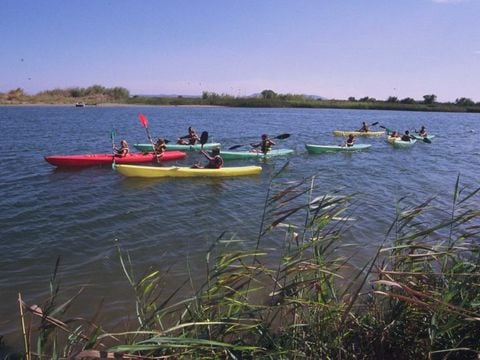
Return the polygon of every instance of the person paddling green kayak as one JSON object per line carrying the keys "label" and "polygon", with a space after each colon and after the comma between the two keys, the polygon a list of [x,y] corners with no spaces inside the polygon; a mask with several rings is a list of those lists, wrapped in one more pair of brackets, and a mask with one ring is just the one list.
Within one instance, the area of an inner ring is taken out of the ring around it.
{"label": "person paddling green kayak", "polygon": [[251,148],[259,148],[260,146],[260,152],[264,153],[265,154],[270,151],[272,150],[272,146],[277,144],[274,141],[269,138],[267,134],[262,134],[261,138],[261,142],[256,144],[249,144],[253,147]]}

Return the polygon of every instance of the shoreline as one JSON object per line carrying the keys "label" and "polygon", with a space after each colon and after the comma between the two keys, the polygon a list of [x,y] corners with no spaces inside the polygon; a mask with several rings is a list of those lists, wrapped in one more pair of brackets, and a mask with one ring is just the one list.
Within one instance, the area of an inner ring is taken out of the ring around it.
{"label": "shoreline", "polygon": [[[98,103],[100,104],[90,105],[86,104],[86,105],[78,108],[84,108],[107,107],[207,107],[205,108],[225,107],[220,105],[161,105],[139,104],[115,103]],[[6,104],[0,103],[0,107],[72,107],[76,108],[75,104],[56,104],[36,103],[14,104]]]}

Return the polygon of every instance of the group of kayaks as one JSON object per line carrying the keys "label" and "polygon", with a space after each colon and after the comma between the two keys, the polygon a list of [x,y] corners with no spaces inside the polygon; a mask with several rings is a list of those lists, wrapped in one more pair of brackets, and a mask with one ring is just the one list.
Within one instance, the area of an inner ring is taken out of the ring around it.
{"label": "group of kayaks", "polygon": [[[129,153],[125,156],[119,157],[109,154],[56,155],[44,157],[47,162],[58,167],[83,167],[103,165],[112,165],[117,172],[128,177],[158,178],[163,177],[224,177],[254,175],[259,174],[262,170],[262,166],[242,166],[230,167],[226,166],[218,169],[195,168],[184,166],[154,166],[150,164],[168,161],[182,160],[187,156],[187,152],[197,152],[203,149],[208,150],[221,147],[221,143],[208,143],[192,145],[166,144],[166,151],[159,157],[153,151],[153,144],[133,144],[139,152],[135,153]],[[257,151],[237,151],[221,150],[220,155],[225,160],[242,160],[260,158],[266,158],[291,155],[295,151],[291,149],[273,149],[265,154]],[[352,146],[338,145],[327,145],[305,144],[308,153],[314,154],[330,152],[351,152],[365,150],[370,148],[371,144],[356,144]],[[399,148],[412,146],[418,140],[426,139],[417,135],[412,135],[411,141],[403,141],[399,138],[387,137],[387,142]],[[340,136],[348,136],[352,134],[356,136],[380,136],[385,135],[385,131],[371,131],[367,132],[353,131],[344,131],[336,130],[333,135]],[[431,139],[435,136],[431,135],[427,138]]]}

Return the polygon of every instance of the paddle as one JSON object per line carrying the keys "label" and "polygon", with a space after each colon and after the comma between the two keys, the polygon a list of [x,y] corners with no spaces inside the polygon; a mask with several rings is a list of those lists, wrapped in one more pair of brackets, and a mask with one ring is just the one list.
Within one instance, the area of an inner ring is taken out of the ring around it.
{"label": "paddle", "polygon": [[387,135],[388,135],[394,131],[390,129],[385,127],[385,126],[380,125],[379,127],[385,129],[387,133]]}
{"label": "paddle", "polygon": [[159,163],[160,163],[159,157],[158,155],[154,144],[148,128],[148,120],[144,114],[139,114],[138,116],[140,121],[142,125],[146,130],[147,136],[153,148],[154,153],[158,164]]}
{"label": "paddle", "polygon": [[[425,137],[421,135],[418,136],[422,137],[423,142],[431,144],[432,143],[431,140],[426,137]],[[414,132],[417,134],[419,134],[419,133],[415,128]]]}
{"label": "paddle", "polygon": [[[203,131],[201,134],[200,139],[201,148],[200,153],[204,154],[203,146],[207,143],[209,135],[207,131]],[[201,167],[200,165],[200,161],[199,161],[193,165],[192,168],[197,168]]]}
{"label": "paddle", "polygon": [[110,134],[110,137],[112,141],[112,150],[113,154],[112,159],[112,169],[115,170],[115,139],[115,135],[116,135],[114,130],[112,130]]}
{"label": "paddle", "polygon": [[203,147],[205,143],[207,143],[209,135],[207,131],[203,131],[201,134],[200,138],[201,148],[203,151]]}
{"label": "paddle", "polygon": [[[291,136],[290,135],[289,133],[285,133],[283,134],[278,135],[274,137],[272,138],[274,139],[285,139]],[[245,144],[241,144],[243,145],[235,145],[228,148],[228,150],[233,150],[243,146],[245,146]]]}

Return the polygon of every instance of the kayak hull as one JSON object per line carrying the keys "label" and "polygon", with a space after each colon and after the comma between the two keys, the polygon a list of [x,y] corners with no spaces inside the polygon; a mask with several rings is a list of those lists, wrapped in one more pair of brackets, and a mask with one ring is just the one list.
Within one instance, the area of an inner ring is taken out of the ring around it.
{"label": "kayak hull", "polygon": [[229,167],[225,167],[218,169],[205,169],[203,168],[197,169],[189,167],[162,167],[135,165],[116,165],[115,169],[121,174],[128,177],[153,178],[180,177],[233,177],[240,176],[257,175],[262,171],[262,167],[258,166]]}
{"label": "kayak hull", "polygon": [[305,146],[308,152],[312,154],[324,153],[331,152],[348,152],[365,150],[370,148],[372,144],[353,144],[355,145],[349,147],[345,146],[337,145],[321,145],[305,144]]}
{"label": "kayak hull", "polygon": [[346,131],[336,130],[333,132],[335,136],[343,136],[345,137],[350,135],[359,136],[381,136],[385,134],[385,132],[383,131],[370,131],[366,132],[356,131]]}
{"label": "kayak hull", "polygon": [[251,159],[272,158],[270,157],[285,156],[290,155],[294,153],[294,150],[290,149],[275,149],[270,151],[265,154],[261,152],[243,151],[221,151],[220,153],[221,157],[225,160],[234,160]]}
{"label": "kayak hull", "polygon": [[393,145],[394,148],[407,148],[413,146],[417,141],[416,139],[412,139],[409,141],[404,141],[400,139],[402,138],[393,138],[389,137],[388,139],[387,137],[387,142]]}
{"label": "kayak hull", "polygon": [[[78,155],[61,155],[45,156],[45,160],[52,165],[59,167],[85,167],[94,166],[111,165],[114,159],[113,154],[80,154]],[[156,157],[154,153],[130,153],[123,157],[115,157],[115,163],[120,164],[135,164],[156,162]],[[184,159],[187,153],[178,151],[167,151],[158,159],[161,161],[168,161]]]}
{"label": "kayak hull", "polygon": [[[166,150],[187,151],[200,151],[202,148],[202,144],[188,145],[170,144],[166,144]],[[138,150],[142,152],[152,152],[153,148],[152,144],[134,144],[134,147]],[[204,149],[207,150],[215,148],[218,148],[222,145],[219,143],[207,143],[203,145],[203,150]]]}
{"label": "kayak hull", "polygon": [[413,134],[415,135],[411,135],[416,139],[422,141],[424,141],[424,139],[433,140],[431,139],[435,138],[435,135],[427,135],[426,137],[418,135],[419,134]]}

